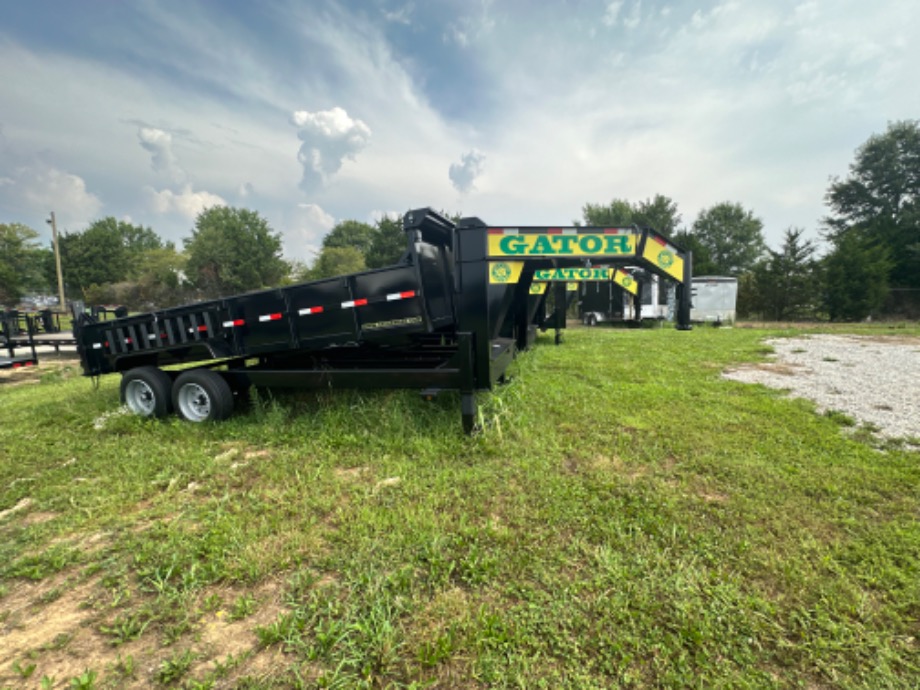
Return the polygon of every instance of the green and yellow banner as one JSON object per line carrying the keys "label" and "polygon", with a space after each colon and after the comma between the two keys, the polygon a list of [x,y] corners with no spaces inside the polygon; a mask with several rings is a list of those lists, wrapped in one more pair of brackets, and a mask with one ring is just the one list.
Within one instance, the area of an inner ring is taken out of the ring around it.
{"label": "green and yellow banner", "polygon": [[670,245],[662,238],[649,232],[643,251],[642,257],[678,281],[683,282],[684,262],[677,249]]}
{"label": "green and yellow banner", "polygon": [[592,267],[590,268],[580,267],[542,269],[534,271],[534,281],[606,281],[611,279],[612,270],[607,267]]}
{"label": "green and yellow banner", "polygon": [[638,292],[638,283],[628,272],[618,269],[614,273],[612,280],[618,285],[635,296]]}
{"label": "green and yellow banner", "polygon": [[491,262],[489,268],[489,282],[493,284],[515,284],[519,282],[520,276],[524,265],[524,261],[500,261],[496,262]]}
{"label": "green and yellow banner", "polygon": [[549,229],[528,232],[515,229],[488,229],[488,257],[627,257],[635,255],[638,235],[627,229],[614,228],[583,231],[574,228],[558,229]]}

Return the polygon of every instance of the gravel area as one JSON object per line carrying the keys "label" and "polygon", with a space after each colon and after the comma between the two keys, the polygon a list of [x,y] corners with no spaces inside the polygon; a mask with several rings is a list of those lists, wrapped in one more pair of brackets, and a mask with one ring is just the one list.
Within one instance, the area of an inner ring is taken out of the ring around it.
{"label": "gravel area", "polygon": [[813,399],[820,411],[833,410],[843,412],[858,421],[876,426],[879,435],[891,438],[907,438],[920,439],[920,337],[812,335],[803,337],[770,339],[764,341],[776,350],[768,362],[734,368],[723,373],[724,378],[747,383],[758,383],[774,388],[789,390],[792,396]]}

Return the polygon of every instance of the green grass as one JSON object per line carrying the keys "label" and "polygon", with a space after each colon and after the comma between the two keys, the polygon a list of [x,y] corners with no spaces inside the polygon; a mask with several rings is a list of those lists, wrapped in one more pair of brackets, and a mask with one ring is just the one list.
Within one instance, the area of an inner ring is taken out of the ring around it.
{"label": "green grass", "polygon": [[[698,329],[693,331],[573,329],[558,348],[548,335],[513,364],[513,382],[479,400],[484,432],[464,438],[456,395],[425,403],[413,392],[259,394],[250,411],[221,424],[194,426],[174,420],[150,423],[117,412],[117,377],[102,378],[99,390],[68,370],[21,386],[0,383],[0,511],[29,498],[32,504],[0,520],[0,625],[19,633],[37,624],[18,607],[27,592],[30,612],[70,605],[80,612],[81,627],[61,650],[50,644],[18,649],[0,669],[0,686],[19,687],[23,671],[84,687],[575,687],[794,687],[911,688],[920,685],[920,455],[905,445],[872,443],[870,436],[843,433],[844,415],[816,415],[813,405],[767,389],[719,379],[726,365],[764,358],[763,337],[796,331]],[[94,653],[86,670],[65,679],[53,664],[84,649]],[[862,328],[861,333],[917,335],[918,329]]]}

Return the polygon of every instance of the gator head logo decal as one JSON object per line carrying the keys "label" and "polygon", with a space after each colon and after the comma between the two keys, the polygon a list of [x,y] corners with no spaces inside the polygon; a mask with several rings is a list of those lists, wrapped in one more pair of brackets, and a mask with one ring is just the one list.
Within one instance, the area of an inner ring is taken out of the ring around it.
{"label": "gator head logo decal", "polygon": [[632,277],[628,275],[627,275],[622,278],[621,285],[624,287],[629,288],[633,283],[634,282]]}
{"label": "gator head logo decal", "polygon": [[506,283],[512,278],[512,271],[511,266],[504,262],[497,262],[492,265],[491,272],[492,279],[497,283]]}
{"label": "gator head logo decal", "polygon": [[664,269],[668,269],[674,264],[675,258],[674,254],[672,251],[665,249],[660,252],[657,259],[657,262],[660,267]]}

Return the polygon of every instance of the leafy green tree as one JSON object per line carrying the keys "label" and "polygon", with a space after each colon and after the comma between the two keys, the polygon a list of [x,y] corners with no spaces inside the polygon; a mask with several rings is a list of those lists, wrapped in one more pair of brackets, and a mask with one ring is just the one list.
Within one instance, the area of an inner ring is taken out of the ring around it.
{"label": "leafy green tree", "polygon": [[908,120],[891,123],[883,134],[871,136],[856,152],[855,160],[846,179],[834,178],[825,197],[832,213],[825,221],[829,237],[836,243],[841,236],[853,231],[888,251],[892,264],[890,282],[893,287],[920,288],[920,120]]}
{"label": "leafy green tree", "polygon": [[391,218],[385,216],[376,222],[375,227],[376,231],[371,244],[365,255],[366,264],[368,268],[379,268],[395,264],[405,252],[407,248],[406,232],[403,228],[402,216]]}
{"label": "leafy green tree", "polygon": [[223,296],[278,285],[288,272],[288,264],[281,258],[282,246],[280,234],[273,231],[266,220],[255,211],[223,206],[218,206],[204,210],[197,216],[191,236],[184,241],[187,257],[186,272],[189,282],[205,297]]}
{"label": "leafy green tree", "polygon": [[[624,199],[613,199],[608,205],[586,203],[582,209],[582,219],[584,224],[590,226],[619,226],[635,224],[649,227],[670,236],[676,231],[681,219],[676,202],[664,195],[656,194],[654,198],[634,203]],[[575,225],[582,225],[577,220]]]}
{"label": "leafy green tree", "polygon": [[826,256],[823,263],[824,273],[824,289],[823,300],[826,311],[832,321],[852,321],[865,319],[880,309],[889,293],[888,279],[893,263],[890,258],[887,248],[878,244],[856,232],[846,232],[836,237],[834,250]]}
{"label": "leafy green tree", "polygon": [[142,254],[140,262],[141,269],[136,275],[140,305],[161,308],[177,305],[188,300],[182,277],[187,261],[186,255],[177,251],[171,242],[162,247],[149,249]]}
{"label": "leafy green tree", "polygon": [[23,295],[30,291],[38,291],[47,290],[49,286],[43,269],[48,255],[52,255],[51,251],[40,246],[37,232],[27,226],[17,223],[0,224],[0,303],[13,305],[19,302]]}
{"label": "leafy green tree", "polygon": [[748,297],[749,303],[744,308],[744,313],[757,312],[765,318],[780,321],[813,317],[819,301],[819,275],[817,262],[815,258],[816,247],[813,241],[803,239],[804,228],[790,228],[785,231],[783,243],[779,251],[770,250],[768,257],[757,263],[751,271],[751,283],[739,291]]}
{"label": "leafy green tree", "polygon": [[678,210],[677,204],[670,198],[657,193],[653,199],[638,202],[633,207],[633,222],[641,226],[649,227],[670,237],[676,232],[681,220],[681,215]]}
{"label": "leafy green tree", "polygon": [[589,226],[608,226],[612,227],[630,225],[634,222],[634,210],[630,202],[625,199],[613,199],[608,205],[587,203],[582,207],[582,218],[583,222],[575,221],[576,226],[584,225]]}
{"label": "leafy green tree", "polygon": [[[738,275],[750,271],[767,250],[762,233],[763,226],[761,221],[738,203],[724,202],[702,211],[692,226],[692,233],[700,246],[706,250],[710,265],[706,272],[719,275]],[[701,275],[701,271],[697,269],[693,273]]]}
{"label": "leafy green tree", "polygon": [[308,269],[304,276],[304,280],[316,280],[339,276],[364,270],[366,266],[364,256],[354,247],[327,247],[322,249],[312,267]]}
{"label": "leafy green tree", "polygon": [[376,232],[375,228],[368,224],[353,220],[345,220],[336,224],[332,229],[323,239],[323,248],[332,248],[351,247],[357,249],[363,256],[367,253],[373,242]]}
{"label": "leafy green tree", "polygon": [[145,251],[163,248],[163,242],[152,229],[133,225],[110,216],[93,222],[87,229],[79,233],[63,233],[59,239],[62,267],[66,285],[71,292],[76,292],[85,296],[90,285],[102,285],[127,281],[143,268],[140,259]]}

